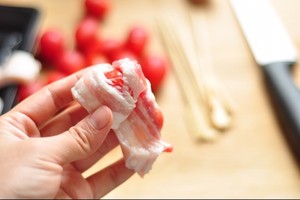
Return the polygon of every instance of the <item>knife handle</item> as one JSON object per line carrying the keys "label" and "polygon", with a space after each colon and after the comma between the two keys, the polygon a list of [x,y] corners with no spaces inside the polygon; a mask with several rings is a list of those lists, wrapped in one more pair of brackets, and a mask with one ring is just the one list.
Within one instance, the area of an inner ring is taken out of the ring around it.
{"label": "knife handle", "polygon": [[285,135],[287,140],[290,144],[293,151],[298,159],[300,159],[300,92],[293,80],[291,76],[291,68],[294,64],[290,62],[279,62],[262,66],[263,68],[269,90],[271,94],[272,99],[280,121]]}

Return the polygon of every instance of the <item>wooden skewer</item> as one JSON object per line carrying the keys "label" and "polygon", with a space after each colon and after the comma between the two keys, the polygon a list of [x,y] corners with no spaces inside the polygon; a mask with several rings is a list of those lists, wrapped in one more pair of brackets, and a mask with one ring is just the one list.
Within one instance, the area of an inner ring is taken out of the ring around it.
{"label": "wooden skewer", "polygon": [[[227,129],[231,126],[232,120],[233,111],[228,101],[225,97],[223,91],[219,86],[216,81],[211,70],[211,54],[208,50],[210,45],[209,44],[209,35],[207,31],[205,16],[205,12],[198,12],[197,18],[191,13],[188,14],[188,20],[191,28],[190,32],[191,32],[193,38],[194,50],[196,53],[194,58],[198,64],[198,68],[200,68],[200,72],[204,81],[203,87],[206,92],[206,103],[209,110],[210,119],[212,124],[216,129],[223,130]],[[206,55],[201,57],[199,52],[200,46],[204,46],[205,51],[201,53]],[[206,61],[202,67],[201,62],[200,58]],[[202,27],[200,32],[198,27]],[[194,71],[196,69],[192,68],[190,69]]]}
{"label": "wooden skewer", "polygon": [[[202,24],[204,28],[204,15],[199,17],[201,20],[196,21],[195,17],[191,15],[185,15],[188,17],[187,21],[189,25],[188,27],[180,27],[180,30],[185,30],[189,35],[187,36],[188,40],[180,38],[181,34],[178,28],[172,26],[172,22],[168,16],[161,18],[158,23],[164,43],[172,60],[176,77],[180,84],[181,92],[184,95],[186,103],[186,113],[189,126],[198,138],[210,140],[216,137],[216,131],[211,127],[221,131],[229,128],[232,122],[233,109],[226,98],[223,91],[218,85],[215,78],[214,80],[212,73],[208,73],[211,61],[210,55],[207,51],[209,45],[208,42],[208,33],[205,31],[200,32],[196,29],[196,25]],[[200,44],[206,46],[206,54],[201,57],[198,51],[200,48]],[[209,126],[209,122],[211,123],[212,127]],[[205,61],[203,66],[200,65]]]}
{"label": "wooden skewer", "polygon": [[[193,75],[197,74],[201,74],[202,86],[203,93],[202,98],[203,98],[209,113],[211,122],[214,127],[219,130],[224,130],[230,127],[232,120],[232,107],[230,106],[228,101],[223,94],[222,90],[217,83],[217,81],[213,75],[212,70],[212,61],[211,57],[209,41],[210,41],[205,17],[205,12],[198,12],[196,17],[190,13],[186,14],[189,25],[186,29],[190,28],[189,32],[192,38],[191,43],[188,48],[192,49],[192,52],[188,52],[194,56],[189,58],[197,64],[195,65],[190,64],[190,68],[193,72]],[[200,53],[199,52],[200,46],[205,50]],[[182,44],[185,45],[186,41]],[[199,28],[199,27],[201,27],[201,32]]]}
{"label": "wooden skewer", "polygon": [[185,71],[186,67],[184,66],[188,65],[188,62],[182,51],[181,47],[178,43],[178,39],[176,39],[173,31],[170,27],[168,22],[163,22],[161,18],[158,24],[160,29],[163,40],[166,47],[169,55],[173,63],[175,75],[180,84],[179,83],[179,87],[185,99],[186,103],[186,108],[185,110],[186,114],[186,118],[190,131],[194,136],[196,138],[202,140],[209,141],[214,139],[217,133],[208,125],[207,120],[208,120],[203,112],[205,109],[198,101],[198,91],[193,88],[195,84],[191,78],[190,80],[190,74]]}

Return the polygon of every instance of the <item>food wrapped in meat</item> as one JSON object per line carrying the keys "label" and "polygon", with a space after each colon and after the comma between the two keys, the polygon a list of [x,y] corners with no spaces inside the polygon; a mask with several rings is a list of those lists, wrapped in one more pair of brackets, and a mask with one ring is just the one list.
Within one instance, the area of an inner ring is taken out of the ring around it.
{"label": "food wrapped in meat", "polygon": [[92,112],[101,105],[106,105],[112,110],[113,116],[113,121],[112,128],[118,138],[126,163],[127,167],[136,171],[141,176],[149,172],[154,162],[162,152],[168,152],[172,151],[172,146],[161,140],[161,130],[163,123],[163,116],[152,92],[149,81],[144,76],[141,67],[137,62],[126,58],[113,62],[112,65],[108,64],[101,64],[92,66],[90,70],[85,74],[81,78],[72,89],[73,96],[88,112]]}

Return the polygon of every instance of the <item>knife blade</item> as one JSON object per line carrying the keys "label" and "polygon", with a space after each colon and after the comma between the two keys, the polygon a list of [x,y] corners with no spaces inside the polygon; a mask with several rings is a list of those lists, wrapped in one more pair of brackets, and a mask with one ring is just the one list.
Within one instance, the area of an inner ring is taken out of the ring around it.
{"label": "knife blade", "polygon": [[293,80],[291,74],[291,69],[297,61],[297,51],[291,39],[272,3],[270,0],[231,0],[230,2],[238,22],[251,50],[256,63],[261,67],[267,84],[266,84],[271,95],[271,99],[274,104],[279,119],[283,127],[283,131],[286,136],[287,140],[291,145],[293,151],[299,159],[300,157],[300,92]]}

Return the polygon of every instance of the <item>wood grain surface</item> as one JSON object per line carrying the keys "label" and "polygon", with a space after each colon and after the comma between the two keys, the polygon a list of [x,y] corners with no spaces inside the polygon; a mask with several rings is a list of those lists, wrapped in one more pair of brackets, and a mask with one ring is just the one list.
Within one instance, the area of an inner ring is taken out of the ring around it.
{"label": "wood grain surface", "polygon": [[[227,0],[210,0],[208,5],[199,7],[187,5],[188,1],[180,0],[112,0],[112,9],[102,26],[103,37],[110,36],[118,38],[124,38],[129,27],[134,24],[142,24],[147,26],[151,33],[151,39],[149,51],[160,54],[165,52],[160,40],[155,23],[159,14],[167,12],[179,13],[183,7],[196,12],[201,12],[205,13],[206,26],[202,28],[209,33],[209,45],[202,49],[203,52],[208,52],[211,59],[209,67],[234,105],[234,119],[232,127],[225,132],[219,134],[215,141],[208,143],[201,143],[194,141],[185,123],[183,113],[185,106],[172,71],[171,70],[160,92],[157,96],[157,100],[163,111],[165,119],[165,123],[162,132],[163,139],[171,143],[174,147],[174,152],[162,154],[155,163],[151,172],[143,178],[135,175],[125,183],[104,197],[107,198],[300,198],[300,185],[299,166],[292,155],[276,119],[266,91],[261,71],[255,63]],[[83,14],[82,0],[0,0],[0,4],[23,6],[34,6],[41,11],[40,29],[43,30],[49,27],[60,27],[69,38],[73,37],[76,24]],[[300,0],[273,0],[275,6],[298,49],[300,50]],[[86,173],[85,177],[121,157],[120,149],[115,149]],[[294,78],[300,84],[300,77],[299,66],[295,67]],[[176,25],[180,27],[180,19]]]}

